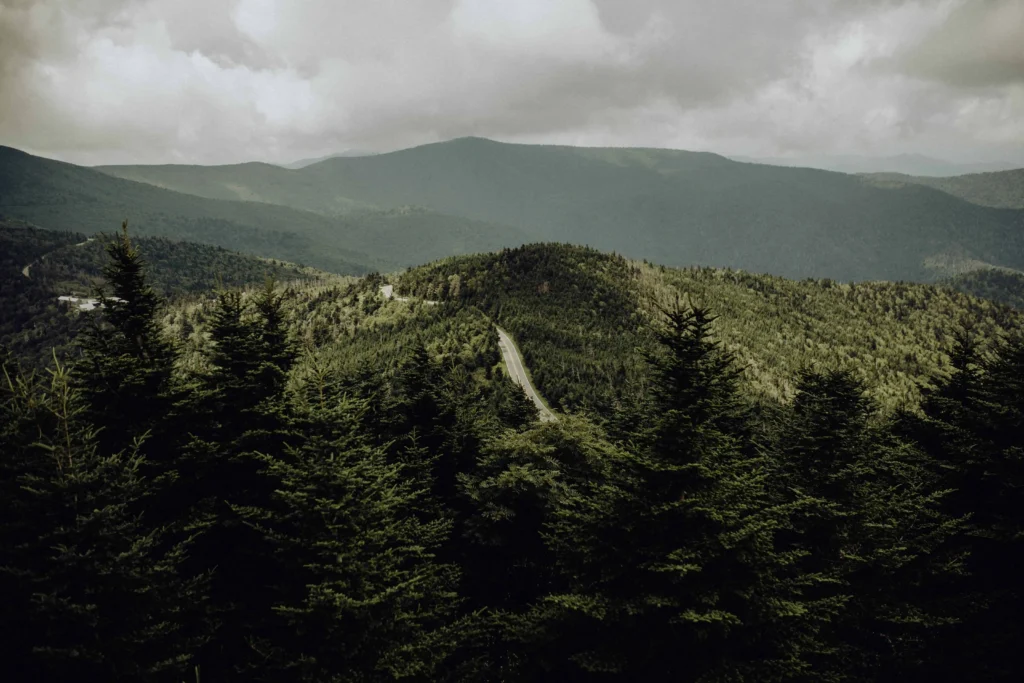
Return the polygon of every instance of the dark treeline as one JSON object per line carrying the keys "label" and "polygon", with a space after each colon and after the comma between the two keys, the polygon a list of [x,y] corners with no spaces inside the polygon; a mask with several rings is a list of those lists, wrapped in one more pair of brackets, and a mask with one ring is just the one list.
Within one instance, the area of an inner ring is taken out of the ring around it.
{"label": "dark treeline", "polygon": [[1019,310],[1024,310],[1024,273],[1006,269],[984,268],[965,273],[948,279],[944,284],[977,297],[987,299],[1008,305]]}
{"label": "dark treeline", "polygon": [[[88,239],[85,234],[45,230],[0,217],[0,342],[27,364],[40,368],[52,360],[54,348],[62,360],[74,347],[73,341],[84,323],[72,305],[56,300],[60,295],[95,296],[96,287],[102,284],[102,271],[107,259],[103,239]],[[163,296],[178,297],[207,293],[216,286],[237,287],[260,282],[272,273],[281,280],[309,279],[310,273],[289,263],[258,258],[207,245],[175,241],[159,237],[144,237],[136,241],[151,265],[148,275],[153,287]]]}
{"label": "dark treeline", "polygon": [[107,277],[114,297],[80,336],[81,359],[40,376],[5,360],[0,420],[0,632],[7,680],[18,681],[561,681],[1018,681],[1024,673],[1019,656],[1024,498],[1024,339],[1015,335],[984,349],[966,328],[950,350],[953,373],[935,378],[921,405],[883,418],[854,374],[843,370],[801,371],[794,400],[770,409],[750,403],[736,359],[714,336],[715,317],[700,305],[669,307],[645,329],[647,389],[597,423],[574,415],[541,425],[526,398],[507,381],[483,381],[462,365],[439,363],[423,344],[405,344],[401,359],[386,369],[367,363],[315,369],[315,381],[292,382],[303,353],[290,336],[280,293],[271,286],[249,298],[226,290],[207,320],[211,343],[201,370],[185,373],[176,367],[178,350],[157,321],[161,303],[129,238],[123,234],[108,245]]}

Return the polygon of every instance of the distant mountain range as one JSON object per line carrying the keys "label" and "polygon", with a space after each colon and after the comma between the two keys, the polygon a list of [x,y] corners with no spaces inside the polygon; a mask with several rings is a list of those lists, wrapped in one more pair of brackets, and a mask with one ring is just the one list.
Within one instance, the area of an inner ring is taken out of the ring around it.
{"label": "distant mountain range", "polygon": [[980,173],[944,178],[924,177],[893,173],[877,173],[864,175],[865,180],[880,187],[903,187],[909,185],[922,185],[937,189],[982,206],[1019,209],[1024,208],[1024,168],[1008,171]]}
{"label": "distant mountain range", "polygon": [[916,182],[880,184],[870,178],[812,169],[737,162],[716,154],[654,149],[599,148],[506,144],[479,138],[466,138],[373,156],[332,158],[296,170],[258,163],[223,166],[112,166],[87,169],[0,149],[0,212],[50,228],[88,231],[116,227],[125,215],[152,234],[167,234],[342,272],[402,267],[460,253],[482,252],[535,241],[581,244],[671,266],[710,265],[803,278],[932,281],[980,264],[1024,270],[1024,210],[990,208]]}
{"label": "distant mountain range", "polygon": [[917,154],[903,154],[891,156],[879,157],[847,155],[792,157],[765,157],[761,158],[737,156],[729,157],[737,161],[791,167],[807,167],[853,174],[866,173],[898,173],[919,176],[944,177],[967,174],[1011,170],[1023,166],[1007,161],[1001,161],[977,163],[956,163]]}
{"label": "distant mountain range", "polygon": [[355,149],[350,149],[339,152],[318,157],[302,159],[288,164],[281,164],[282,168],[293,169],[300,169],[329,159],[341,157],[357,157],[372,156],[378,153],[372,151]]}
{"label": "distant mountain range", "polygon": [[[203,167],[154,166],[169,175],[167,184],[134,182],[92,169],[33,156],[11,148],[0,147],[0,217],[18,218],[50,230],[69,230],[88,234],[116,230],[127,217],[134,234],[160,236],[209,244],[271,258],[277,258],[342,274],[361,274],[374,270],[392,270],[451,255],[487,251],[528,240],[526,235],[508,227],[500,230],[463,217],[442,216],[428,210],[403,208],[370,211],[363,203],[348,203],[345,216],[325,215],[278,204],[244,201],[227,189],[219,199],[193,186],[195,180],[203,177]],[[265,164],[245,164],[235,167],[215,167],[217,173],[239,173],[239,189],[246,181],[245,172],[267,179],[296,172]]]}

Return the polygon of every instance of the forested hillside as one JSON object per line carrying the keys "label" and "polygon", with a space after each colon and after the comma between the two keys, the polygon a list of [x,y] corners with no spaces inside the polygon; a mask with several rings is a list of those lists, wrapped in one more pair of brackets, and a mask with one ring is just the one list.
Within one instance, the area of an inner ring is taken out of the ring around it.
{"label": "forested hillside", "polygon": [[1019,310],[1024,310],[1024,272],[993,268],[980,268],[951,278],[945,282],[948,286],[976,297],[982,298],[1005,304]]}
{"label": "forested hillside", "polygon": [[790,277],[828,277],[844,281],[883,280],[933,281],[945,275],[924,266],[926,260],[955,250],[981,262],[1016,268],[1024,268],[1024,211],[996,211],[917,184],[881,189],[850,175],[810,169],[739,163],[714,154],[655,149],[589,148],[506,144],[478,138],[465,138],[370,157],[333,158],[296,171],[261,165],[207,167],[141,166],[102,168],[105,173],[212,197],[248,197],[332,216],[366,204],[387,208],[415,205],[445,214],[518,228],[525,238],[509,239],[503,247],[533,240],[576,243],[674,266],[723,266]]}
{"label": "forested hillside", "polygon": [[[1020,314],[946,289],[912,285],[837,285],[830,281],[793,282],[726,271],[665,269],[574,246],[535,245],[484,256],[453,258],[405,273],[396,282],[406,301],[381,297],[382,277],[334,278],[219,292],[167,305],[152,287],[138,247],[124,233],[106,242],[112,299],[89,317],[72,361],[34,374],[5,357],[0,392],[0,631],[11,681],[583,681],[706,682],[1020,680],[1023,595],[1016,567],[1024,560],[1020,435],[1024,429],[1024,342]],[[558,422],[539,423],[532,403],[502,375],[494,321],[510,330],[561,409]],[[73,243],[74,236],[34,236],[23,252]],[[928,386],[916,395],[904,390],[902,371]]]}
{"label": "forested hillside", "polygon": [[671,269],[567,245],[532,245],[495,254],[450,259],[406,272],[399,281],[399,290],[422,298],[447,300],[480,307],[516,337],[541,393],[557,408],[589,407],[605,413],[612,405],[632,402],[647,390],[643,358],[653,340],[644,331],[658,307],[671,307],[677,299],[708,305],[721,316],[715,327],[724,343],[745,369],[746,387],[759,396],[774,399],[791,399],[799,370],[806,367],[847,369],[868,385],[875,401],[891,409],[917,402],[920,380],[939,370],[954,327],[961,322],[972,324],[980,335],[994,339],[1021,323],[1024,313],[939,287],[901,283],[839,284],[829,280],[792,281],[783,278],[707,268]]}
{"label": "forested hillside", "polygon": [[[524,233],[514,228],[401,207],[386,211],[361,211],[338,219],[284,206],[245,201],[205,198],[112,177],[91,169],[32,156],[0,146],[0,217],[26,220],[46,229],[93,234],[129,218],[136,234],[210,244],[269,258],[276,258],[341,274],[362,274],[374,270],[388,270],[454,254],[487,251],[528,241]],[[265,166],[284,173],[284,168]]]}
{"label": "forested hillside", "polygon": [[[37,365],[52,359],[50,349],[56,346],[59,357],[63,358],[70,342],[87,318],[79,315],[76,304],[58,302],[57,296],[95,297],[96,288],[103,284],[102,267],[106,263],[105,240],[87,237],[79,233],[44,230],[23,222],[0,220],[0,287],[4,293],[0,300],[0,343],[24,358],[30,364]],[[303,280],[319,276],[314,271],[283,262],[247,256],[216,247],[153,237],[140,237],[137,242],[140,253],[146,262],[152,285],[161,295],[175,298],[209,292],[220,287],[230,288],[261,282],[270,275],[284,281]]]}
{"label": "forested hillside", "polygon": [[775,157],[757,157],[731,156],[738,161],[794,167],[808,167],[854,174],[904,174],[916,176],[947,177],[968,174],[1009,170],[1016,167],[1010,162],[953,162],[920,154],[909,154],[906,153],[888,156],[842,155],[823,155]]}
{"label": "forested hillside", "polygon": [[1024,168],[1004,171],[981,173],[975,173],[950,177],[925,177],[891,173],[879,173],[867,174],[863,177],[868,183],[881,187],[898,188],[913,185],[929,186],[981,206],[1011,209],[1024,209]]}

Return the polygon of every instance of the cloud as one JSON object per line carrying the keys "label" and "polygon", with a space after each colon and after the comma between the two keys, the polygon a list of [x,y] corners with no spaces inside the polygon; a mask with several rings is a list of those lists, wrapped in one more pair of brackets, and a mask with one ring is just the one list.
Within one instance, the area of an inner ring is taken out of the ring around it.
{"label": "cloud", "polygon": [[897,56],[893,61],[893,66],[909,74],[960,88],[981,88],[1024,83],[1024,3],[1019,0],[974,0],[956,6],[947,17],[919,42]]}
{"label": "cloud", "polygon": [[0,142],[81,163],[287,161],[350,147],[388,149],[470,134],[520,141],[689,147],[748,154],[916,151],[958,157],[1024,152],[1019,62],[1021,21],[1010,23],[1021,3],[1010,0],[716,0],[516,0],[0,0]]}

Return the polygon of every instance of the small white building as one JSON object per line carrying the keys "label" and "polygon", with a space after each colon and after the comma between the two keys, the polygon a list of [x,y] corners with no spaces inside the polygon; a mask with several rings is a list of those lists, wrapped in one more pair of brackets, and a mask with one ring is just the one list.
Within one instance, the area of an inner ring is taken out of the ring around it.
{"label": "small white building", "polygon": [[[90,311],[98,308],[102,308],[102,304],[99,299],[91,298],[82,298],[71,295],[63,295],[56,298],[60,302],[76,306],[79,310],[86,311]],[[108,297],[109,300],[113,301],[124,302],[120,299],[115,297]]]}

